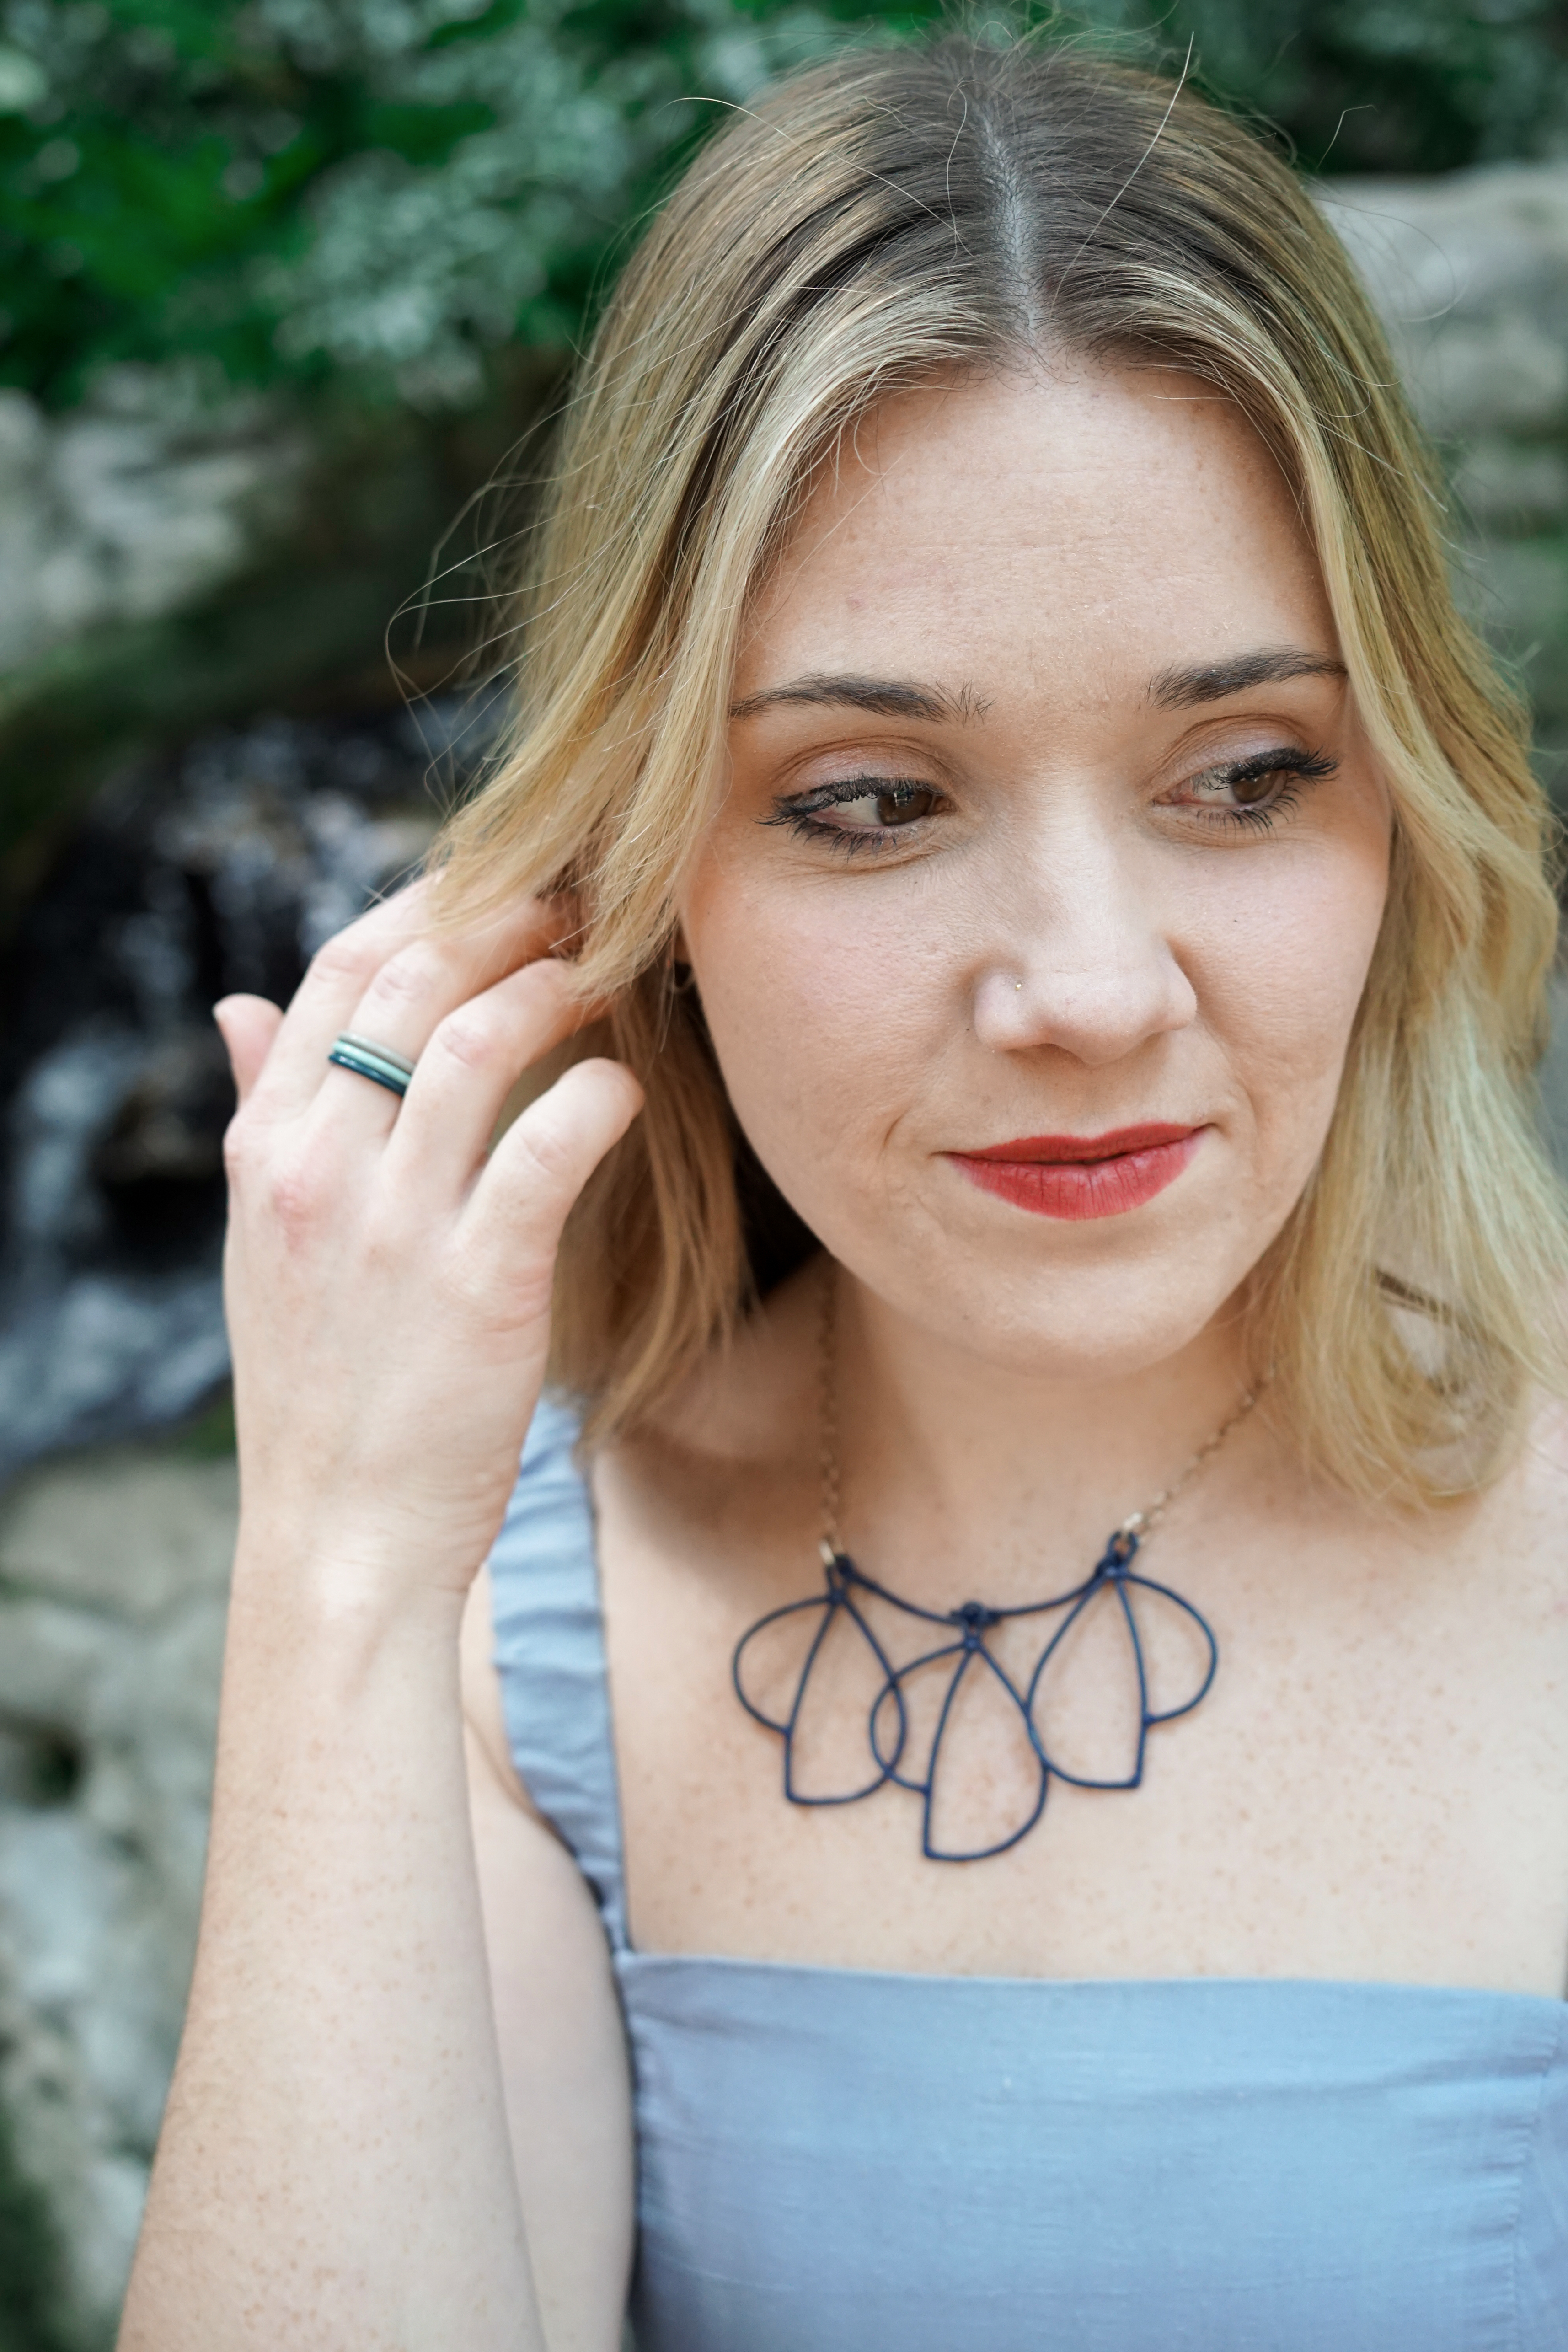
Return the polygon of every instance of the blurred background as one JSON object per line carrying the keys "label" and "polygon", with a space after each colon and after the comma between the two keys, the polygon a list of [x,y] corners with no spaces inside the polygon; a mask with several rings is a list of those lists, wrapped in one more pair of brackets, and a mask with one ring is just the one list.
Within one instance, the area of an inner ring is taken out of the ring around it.
{"label": "blurred background", "polygon": [[[419,856],[442,808],[482,761],[508,651],[502,586],[530,469],[594,302],[643,211],[709,124],[776,69],[849,40],[907,38],[936,10],[684,0],[0,0],[0,2352],[101,2352],[110,2342],[176,2038],[195,1924],[235,1486],[217,1275],[226,1081],[206,1007],[235,987],[286,996],[311,949]],[[1055,30],[1191,68],[1210,95],[1266,119],[1309,173],[1369,279],[1453,482],[1452,555],[1462,593],[1534,701],[1547,784],[1568,792],[1568,7],[1548,0],[1092,0]],[[1568,1055],[1549,1061],[1543,1115],[1555,1150],[1568,1138]]]}

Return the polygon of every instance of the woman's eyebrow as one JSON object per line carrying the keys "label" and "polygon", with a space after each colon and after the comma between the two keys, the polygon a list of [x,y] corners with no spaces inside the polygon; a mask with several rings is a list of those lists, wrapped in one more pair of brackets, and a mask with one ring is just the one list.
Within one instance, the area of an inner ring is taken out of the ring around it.
{"label": "woman's eyebrow", "polygon": [[[746,719],[775,706],[809,705],[851,708],[879,716],[933,723],[967,723],[984,716],[988,700],[967,685],[955,693],[935,684],[848,674],[808,674],[737,700],[728,709],[731,720]],[[1260,648],[1215,662],[1165,669],[1151,681],[1148,698],[1161,708],[1180,709],[1218,700],[1247,688],[1307,676],[1346,677],[1345,666],[1334,656],[1302,648]]]}
{"label": "woman's eyebrow", "polygon": [[848,707],[876,715],[936,723],[965,723],[983,716],[988,703],[967,685],[954,694],[938,686],[903,680],[874,678],[851,674],[810,674],[741,698],[729,706],[730,719],[744,719],[773,706],[799,704]]}
{"label": "woman's eyebrow", "polygon": [[1163,709],[1183,709],[1218,700],[1253,687],[1311,676],[1347,677],[1344,664],[1333,656],[1296,648],[1261,648],[1212,663],[1164,669],[1150,682],[1149,699]]}

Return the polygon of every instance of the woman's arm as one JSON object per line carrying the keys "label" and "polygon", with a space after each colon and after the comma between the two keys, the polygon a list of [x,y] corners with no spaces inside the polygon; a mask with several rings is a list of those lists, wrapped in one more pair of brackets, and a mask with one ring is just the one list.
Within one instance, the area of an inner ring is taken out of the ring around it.
{"label": "woman's arm", "polygon": [[482,1572],[469,1598],[462,1642],[473,1822],[507,2111],[538,2296],[550,2352],[619,2352],[632,2252],[633,2179],[631,2088],[623,2025],[604,1929],[594,1898],[567,1849],[534,1811],[512,1766],[495,1664],[488,1575]]}
{"label": "woman's arm", "polygon": [[[225,1021],[242,1098],[230,1137],[231,1215],[226,1284],[235,1359],[242,1496],[206,1892],[191,2003],[120,2341],[131,2352],[544,2352],[503,2097],[465,1777],[457,1653],[464,1599],[498,1528],[544,1370],[553,1260],[562,1222],[587,1175],[636,1112],[636,1086],[616,1065],[582,1064],[531,1105],[488,1158],[486,1149],[509,1087],[578,1017],[561,971],[531,909],[507,938],[443,944],[423,935],[426,906],[418,889],[366,919],[319,955],[286,1018],[256,1000],[231,1000]],[[333,1036],[351,1027],[420,1063],[405,1101],[325,1062]]]}

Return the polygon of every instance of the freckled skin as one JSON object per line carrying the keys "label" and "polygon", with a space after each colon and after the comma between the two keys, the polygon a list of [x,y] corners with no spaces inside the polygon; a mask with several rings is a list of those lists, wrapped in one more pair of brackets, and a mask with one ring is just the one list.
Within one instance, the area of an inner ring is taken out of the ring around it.
{"label": "freckled skin", "polygon": [[[1255,687],[1198,709],[1163,709],[1148,690],[1163,671],[1271,646],[1335,654],[1332,620],[1285,482],[1236,410],[1177,375],[1062,371],[912,394],[884,407],[821,483],[749,625],[734,688],[737,701],[823,672],[922,681],[975,707],[934,723],[820,705],[778,704],[733,723],[729,788],[686,896],[683,929],[722,1069],[739,1118],[779,1187],[893,1320],[975,1350],[995,1366],[1050,1380],[1111,1373],[1172,1355],[1202,1330],[1282,1225],[1321,1150],[1386,896],[1390,816],[1342,677],[1311,676]],[[1031,1215],[977,1191],[944,1154],[1042,1131],[1091,1134],[1154,1118],[1203,1126],[1202,1145],[1179,1180],[1134,1215],[1072,1224]],[[862,772],[936,785],[946,805],[882,851],[799,840],[769,819],[779,798]],[[1262,828],[1180,798],[1194,775],[1279,744],[1338,763]]]}
{"label": "freckled skin", "polygon": [[[867,1569],[922,1606],[1034,1601],[1082,1578],[1113,1524],[1169,1481],[1236,1403],[1244,1363],[1230,1298],[1298,1195],[1321,1146],[1385,898],[1390,821],[1345,693],[1321,591],[1284,486],[1233,411],[1178,377],[1059,371],[904,397],[868,423],[810,506],[749,622],[735,690],[731,773],[684,906],[685,939],[736,1107],[767,1164],[839,1258],[841,1531]],[[434,939],[417,885],[332,942],[287,1011],[242,997],[220,1008],[238,1083],[227,1278],[246,1504],[232,1591],[209,1872],[190,2011],[120,2340],[125,2352],[413,2342],[484,2352],[618,2343],[633,2242],[634,2150],[623,2020],[593,1894],[514,1773],[483,1570],[543,1373],[553,1252],[572,1201],[640,1107],[631,1075],[601,1059],[570,1067],[490,1147],[507,1093],[574,1024],[546,909],[521,907],[506,938]],[[1562,1994],[1568,1937],[1568,1637],[1563,1602],[1568,1412],[1542,1411],[1517,1463],[1485,1495],[1428,1516],[1370,1511],[1308,1473],[1267,1399],[1157,1528],[1155,1570],[1215,1626],[1222,1670],[1198,1712],[1156,1730],[1137,1794],[1055,1788],[1038,1833],[972,1870],[923,1861],[907,1791],[810,1811],[782,1801],[778,1738],[735,1704],[730,1657],[755,1620],[820,1586],[820,1267],[781,1285],[660,1409],[589,1461],[633,1947],[779,1962],[1041,1978],[1323,1977]],[[1124,1213],[1065,1223],[977,1188],[950,1155],[1047,1131],[1082,1138],[1157,1120],[1198,1136],[1176,1181]],[[952,1762],[960,1845],[1039,1786],[1032,1753],[977,1684]],[[1127,1647],[1089,1629],[1051,1718],[1074,1758],[1108,1761],[1130,1720]],[[343,1028],[371,1034],[418,1064],[402,1103],[326,1063]],[[1151,1690],[1190,1689],[1194,1644],[1169,1607],[1149,1612]],[[458,1741],[454,1667],[460,1609],[466,1741]]]}
{"label": "freckled skin", "polygon": [[[1082,1580],[1116,1522],[1160,1491],[1234,1408],[1247,1371],[1235,1294],[1299,1197],[1321,1150],[1386,899],[1391,812],[1351,705],[1315,566],[1280,475],[1234,410],[1175,375],[1067,372],[926,391],[890,404],[818,489],[746,630],[731,698],[730,775],[684,903],[684,938],[735,1108],[769,1171],[838,1258],[840,1531],[861,1567],[923,1607],[1030,1603]],[[1559,1610],[1568,1435],[1550,1412],[1515,1471],[1469,1505],[1423,1518],[1368,1511],[1307,1470],[1268,1397],[1161,1520],[1144,1562],[1215,1628],[1220,1671],[1197,1712],[1154,1730],[1136,1794],[1053,1787],[1040,1826],[1003,1856],[961,1870],[921,1859],[915,1801],[899,1790],[812,1811],[782,1801],[779,1741],[735,1704],[730,1654],[759,1616],[820,1589],[819,1270],[806,1266],[659,1413],[595,1457],[591,1477],[635,1945],[849,1967],[1061,1977],[1317,1976],[1561,1991],[1568,1947],[1568,1634]],[[1130,1212],[1069,1223],[983,1192],[946,1155],[1033,1135],[1085,1136],[1157,1120],[1198,1125],[1198,1148],[1176,1181]],[[1037,1786],[1011,1721],[976,1686],[949,1756],[956,1844],[1015,1825]],[[1102,1620],[1076,1640],[1051,1694],[1052,1738],[1104,1770],[1128,1742],[1128,1659]],[[864,1728],[852,1650],[821,1698],[807,1763],[831,1778]],[[1195,1646],[1174,1611],[1145,1615],[1151,1687],[1170,1696],[1193,1687]]]}
{"label": "freckled skin", "polygon": [[[1279,473],[1232,409],[1177,376],[1062,373],[926,391],[889,404],[821,486],[750,619],[734,682],[729,780],[686,894],[684,937],[734,1106],[768,1168],[837,1257],[839,1531],[862,1569],[922,1607],[1025,1604],[1075,1585],[1125,1513],[1152,1500],[1234,1408],[1247,1371],[1235,1293],[1294,1204],[1321,1150],[1386,899],[1391,813],[1348,698],[1316,570]],[[1136,1793],[1053,1787],[1039,1827],[1002,1856],[957,1869],[921,1858],[916,1800],[898,1790],[819,1810],[783,1801],[779,1739],[736,1706],[730,1655],[758,1618],[820,1589],[820,1270],[808,1265],[643,1430],[602,1450],[591,1467],[633,1943],[642,1949],[871,1969],[1061,1978],[1315,1977],[1562,1992],[1568,1944],[1568,1630],[1561,1610],[1568,1417],[1546,1410],[1518,1465],[1482,1496],[1425,1517],[1365,1509],[1304,1466],[1275,1399],[1267,1395],[1160,1522],[1143,1563],[1214,1627],[1220,1670],[1197,1712],[1153,1730]],[[1036,1134],[1084,1136],[1151,1121],[1200,1122],[1200,1142],[1179,1178],[1130,1213],[1067,1223],[981,1192],[946,1155]],[[1013,1721],[975,1685],[946,1755],[943,1818],[962,1847],[1015,1827],[1039,1787]],[[1051,1689],[1051,1738],[1096,1770],[1124,1764],[1133,1703],[1126,1651],[1102,1617],[1075,1639]],[[852,1645],[828,1669],[805,1759],[827,1786],[863,1757],[865,1677]],[[1185,1696],[1202,1663],[1176,1611],[1144,1613],[1152,1689]],[[1273,825],[1236,820],[1250,761],[1253,796]],[[1278,793],[1255,763],[1289,756],[1297,772]],[[779,814],[862,836],[801,837]]]}

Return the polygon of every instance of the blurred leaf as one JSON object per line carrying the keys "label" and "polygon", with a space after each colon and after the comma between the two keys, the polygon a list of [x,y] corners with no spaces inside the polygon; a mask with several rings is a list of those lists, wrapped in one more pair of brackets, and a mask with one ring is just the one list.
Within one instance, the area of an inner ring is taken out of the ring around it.
{"label": "blurred leaf", "polygon": [[[331,382],[430,409],[478,397],[491,352],[507,341],[570,340],[620,235],[712,118],[779,68],[854,37],[899,37],[936,19],[930,0],[870,9],[851,0],[0,0],[0,379],[68,403],[106,362],[204,357],[231,380]],[[1083,0],[1054,21],[1125,54],[1184,61],[1210,92],[1276,123],[1311,169],[1433,171],[1507,156],[1568,152],[1568,16],[1555,0]]]}

